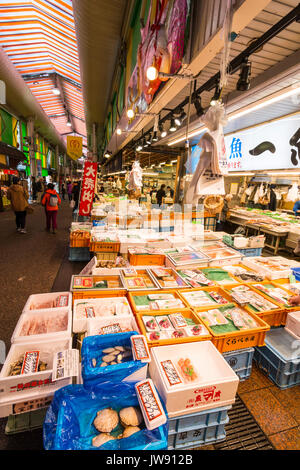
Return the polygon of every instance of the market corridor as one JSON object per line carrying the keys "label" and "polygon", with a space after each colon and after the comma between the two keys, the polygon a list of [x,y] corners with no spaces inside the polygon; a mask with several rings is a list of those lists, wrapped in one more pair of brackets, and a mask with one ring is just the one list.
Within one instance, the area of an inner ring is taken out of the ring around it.
{"label": "market corridor", "polygon": [[34,213],[27,216],[26,224],[27,234],[16,233],[15,218],[13,211],[0,212],[0,260],[2,276],[1,288],[2,292],[0,315],[1,329],[0,339],[6,343],[6,351],[9,350],[11,336],[27,299],[31,294],[51,291],[55,279],[63,258],[67,251],[70,224],[72,217],[72,210],[67,202],[63,201],[58,214],[58,232],[54,234],[45,231],[45,219],[44,208],[34,203]]}

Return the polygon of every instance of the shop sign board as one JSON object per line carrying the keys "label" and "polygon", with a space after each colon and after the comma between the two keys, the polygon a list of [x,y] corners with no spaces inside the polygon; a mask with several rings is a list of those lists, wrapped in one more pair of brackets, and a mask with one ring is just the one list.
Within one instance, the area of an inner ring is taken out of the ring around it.
{"label": "shop sign board", "polygon": [[85,164],[81,190],[81,194],[79,208],[79,215],[83,216],[87,216],[90,214],[92,207],[95,189],[96,180],[97,174],[97,162],[92,162],[86,161]]}
{"label": "shop sign board", "polygon": [[242,171],[288,169],[293,169],[300,168],[300,114],[299,114],[268,123],[259,125],[250,129],[238,131],[225,137],[226,152],[229,171]]}
{"label": "shop sign board", "polygon": [[82,156],[82,137],[74,136],[67,136],[67,154],[75,161]]}

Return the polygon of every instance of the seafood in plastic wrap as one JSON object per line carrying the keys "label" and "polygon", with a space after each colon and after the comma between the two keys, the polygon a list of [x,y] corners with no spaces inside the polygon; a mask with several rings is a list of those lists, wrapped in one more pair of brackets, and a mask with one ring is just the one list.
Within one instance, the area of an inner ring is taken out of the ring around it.
{"label": "seafood in plastic wrap", "polygon": [[97,415],[94,421],[94,425],[97,430],[101,432],[108,433],[112,431],[119,423],[119,417],[117,412],[111,408],[106,408],[97,412]]}
{"label": "seafood in plastic wrap", "polygon": [[95,447],[99,447],[111,440],[113,440],[117,439],[113,436],[107,433],[101,433],[93,438],[92,441],[92,445]]}
{"label": "seafood in plastic wrap", "polygon": [[109,365],[114,365],[133,360],[132,359],[132,351],[130,347],[117,346],[114,348],[108,348],[102,351],[102,356],[98,358],[92,358],[92,365],[94,368],[100,365],[100,367],[105,367]]}
{"label": "seafood in plastic wrap", "polygon": [[111,299],[107,298],[96,301],[84,301],[77,303],[74,309],[74,313],[77,318],[99,317],[112,316],[130,315],[131,313],[130,309],[127,303],[123,300],[116,297]]}
{"label": "seafood in plastic wrap", "polygon": [[28,318],[24,321],[20,334],[20,336],[27,336],[44,334],[58,332],[67,330],[68,324],[68,312],[61,314],[62,313],[41,316],[35,315]]}
{"label": "seafood in plastic wrap", "polygon": [[120,410],[119,414],[121,423],[124,426],[137,426],[141,424],[143,420],[142,414],[141,414],[140,410],[136,407],[128,407]]}
{"label": "seafood in plastic wrap", "polygon": [[125,438],[129,437],[137,432],[139,432],[141,429],[137,426],[130,426],[126,427],[121,437],[121,438]]}
{"label": "seafood in plastic wrap", "polygon": [[196,373],[193,365],[189,359],[186,359],[180,358],[177,364],[184,379],[184,380],[188,382],[194,381],[199,378],[198,377],[197,373]]}

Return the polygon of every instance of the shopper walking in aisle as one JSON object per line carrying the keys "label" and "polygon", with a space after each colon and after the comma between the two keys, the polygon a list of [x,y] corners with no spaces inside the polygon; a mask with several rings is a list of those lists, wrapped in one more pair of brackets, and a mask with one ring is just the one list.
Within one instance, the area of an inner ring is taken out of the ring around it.
{"label": "shopper walking in aisle", "polygon": [[75,206],[74,204],[73,212],[78,208],[79,198],[80,195],[81,181],[77,181],[73,186],[72,192],[74,201],[75,201]]}
{"label": "shopper walking in aisle", "polygon": [[157,203],[160,207],[162,204],[163,200],[166,196],[165,187],[167,186],[164,184],[163,183],[158,191],[157,190],[156,197]]}
{"label": "shopper walking in aisle", "polygon": [[67,190],[69,201],[70,203],[72,199],[72,184],[70,180],[67,184]]}
{"label": "shopper walking in aisle", "polygon": [[46,230],[50,232],[52,224],[52,230],[55,235],[57,228],[57,219],[58,207],[60,203],[61,205],[61,200],[58,194],[54,188],[54,184],[49,183],[46,191],[42,199],[42,203],[45,207],[46,213]]}
{"label": "shopper walking in aisle", "polygon": [[11,209],[15,212],[16,218],[16,223],[17,231],[21,233],[26,233],[25,225],[26,221],[26,209],[28,206],[28,196],[29,198],[28,192],[24,189],[20,183],[20,179],[17,177],[13,177],[13,184],[9,188],[7,192],[7,197],[11,202]]}
{"label": "shopper walking in aisle", "polygon": [[65,185],[66,184],[62,183],[61,190],[62,195],[62,199],[65,200],[65,191],[66,193]]}
{"label": "shopper walking in aisle", "polygon": [[40,203],[41,203],[42,196],[45,189],[43,180],[44,179],[40,178],[37,183],[36,189],[37,193],[37,202]]}
{"label": "shopper walking in aisle", "polygon": [[32,200],[35,201],[36,201],[37,197],[37,185],[36,180],[34,176],[32,176],[31,180],[32,196]]}

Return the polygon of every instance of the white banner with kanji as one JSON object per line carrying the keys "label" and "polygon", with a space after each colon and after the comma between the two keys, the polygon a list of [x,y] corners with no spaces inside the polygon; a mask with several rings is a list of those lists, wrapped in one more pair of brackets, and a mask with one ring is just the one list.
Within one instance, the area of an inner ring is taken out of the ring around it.
{"label": "white banner with kanji", "polygon": [[95,189],[96,180],[97,174],[97,163],[90,162],[86,161],[85,163],[84,170],[79,207],[79,216],[86,216],[90,215],[92,207]]}

